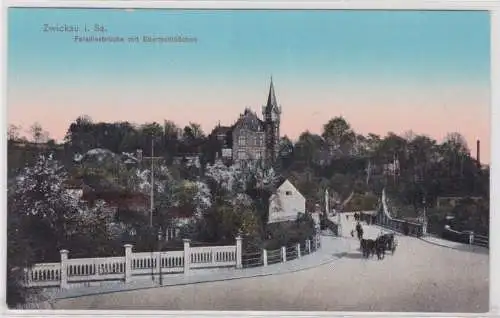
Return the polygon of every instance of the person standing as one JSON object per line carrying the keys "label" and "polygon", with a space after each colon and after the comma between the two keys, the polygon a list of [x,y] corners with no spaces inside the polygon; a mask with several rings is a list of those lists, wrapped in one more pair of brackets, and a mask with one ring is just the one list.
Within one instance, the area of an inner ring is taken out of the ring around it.
{"label": "person standing", "polygon": [[363,237],[363,229],[359,221],[356,226],[356,230],[358,239],[361,240]]}

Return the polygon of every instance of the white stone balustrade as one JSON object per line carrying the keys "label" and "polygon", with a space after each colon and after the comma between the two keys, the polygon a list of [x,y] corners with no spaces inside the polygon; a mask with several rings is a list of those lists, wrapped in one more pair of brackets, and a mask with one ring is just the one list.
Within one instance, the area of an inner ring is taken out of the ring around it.
{"label": "white stone balustrade", "polygon": [[69,250],[60,250],[61,258],[60,263],[48,263],[36,264],[24,270],[24,286],[29,287],[59,287],[65,289],[72,283],[86,283],[107,280],[121,280],[127,283],[133,280],[133,276],[149,274],[157,276],[170,273],[182,273],[189,274],[191,269],[220,267],[232,267],[241,268],[242,247],[242,238],[238,237],[235,245],[227,246],[195,247],[190,247],[190,240],[184,240],[184,251],[149,252],[134,253],[132,245],[128,244],[124,245],[125,255],[118,257],[94,258],[80,258],[68,259]]}

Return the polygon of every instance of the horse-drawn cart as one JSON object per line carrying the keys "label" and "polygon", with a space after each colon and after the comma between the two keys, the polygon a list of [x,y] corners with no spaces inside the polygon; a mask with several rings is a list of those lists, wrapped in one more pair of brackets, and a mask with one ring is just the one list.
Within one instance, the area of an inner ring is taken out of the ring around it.
{"label": "horse-drawn cart", "polygon": [[391,254],[394,254],[396,249],[398,245],[398,241],[395,237],[394,233],[385,233],[387,234],[382,234],[378,236],[375,240],[371,239],[360,239],[360,249],[363,254],[363,257],[367,258],[371,255],[377,255],[378,259],[383,259],[385,255],[386,251],[391,251]]}

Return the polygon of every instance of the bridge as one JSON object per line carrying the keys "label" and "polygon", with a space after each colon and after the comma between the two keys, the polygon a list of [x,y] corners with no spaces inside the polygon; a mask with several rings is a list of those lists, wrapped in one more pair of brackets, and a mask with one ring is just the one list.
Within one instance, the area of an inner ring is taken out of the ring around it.
{"label": "bridge", "polygon": [[[289,262],[295,266],[284,267],[279,264],[266,266],[268,270],[275,270],[267,276],[257,275],[248,278],[224,280],[203,283],[151,288],[114,293],[93,295],[55,300],[52,304],[53,309],[126,309],[161,310],[211,310],[352,311],[451,312],[487,312],[489,308],[489,252],[485,247],[456,243],[425,235],[414,229],[411,235],[404,235],[395,230],[399,245],[394,255],[388,254],[383,260],[363,259],[359,250],[359,241],[349,235],[355,224],[352,212],[340,216],[342,231],[340,238],[325,233],[322,238],[321,248],[318,252]],[[386,227],[364,224],[365,236],[374,238],[382,231],[388,231],[387,226],[398,231],[400,224],[388,217]],[[323,252],[323,258],[329,261],[309,266],[300,266],[308,262],[312,263]],[[378,222],[383,223],[385,218],[378,215]],[[233,269],[246,272],[252,269]],[[414,224],[416,229],[422,225]]]}

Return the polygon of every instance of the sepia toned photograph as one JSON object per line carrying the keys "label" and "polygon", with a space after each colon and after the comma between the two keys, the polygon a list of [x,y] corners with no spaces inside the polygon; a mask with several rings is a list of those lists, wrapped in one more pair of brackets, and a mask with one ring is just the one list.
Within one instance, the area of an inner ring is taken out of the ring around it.
{"label": "sepia toned photograph", "polygon": [[384,312],[487,313],[490,305],[490,96],[490,15],[489,11],[213,9],[8,7],[6,63],[7,121],[7,305],[9,309],[68,310],[143,310]]}

